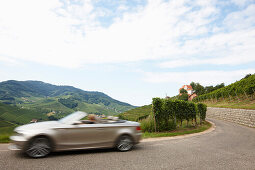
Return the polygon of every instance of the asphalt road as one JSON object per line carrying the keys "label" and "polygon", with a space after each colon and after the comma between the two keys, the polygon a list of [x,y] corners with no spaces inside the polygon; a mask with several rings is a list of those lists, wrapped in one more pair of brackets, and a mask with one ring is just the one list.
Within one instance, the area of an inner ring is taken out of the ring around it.
{"label": "asphalt road", "polygon": [[251,128],[227,122],[212,119],[210,120],[216,124],[216,130],[206,134],[179,139],[157,141],[143,142],[138,145],[130,152],[121,153],[110,149],[90,150],[61,152],[52,154],[48,157],[40,159],[32,159],[20,154],[18,154],[14,151],[7,151],[4,144],[0,148],[0,170],[17,169],[48,169],[60,170],[67,169],[96,169],[100,170],[109,169],[140,169],[195,169],[250,169],[255,170],[255,128]]}

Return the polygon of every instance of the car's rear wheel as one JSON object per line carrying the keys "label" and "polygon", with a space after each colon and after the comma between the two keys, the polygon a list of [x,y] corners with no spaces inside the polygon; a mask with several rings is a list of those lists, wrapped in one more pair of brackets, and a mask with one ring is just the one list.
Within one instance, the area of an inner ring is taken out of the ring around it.
{"label": "car's rear wheel", "polygon": [[132,137],[128,135],[121,135],[119,139],[116,146],[117,150],[122,151],[122,152],[131,150],[133,148],[134,144]]}
{"label": "car's rear wheel", "polygon": [[49,139],[48,139],[45,137],[37,137],[33,139],[29,142],[29,143],[26,149],[26,151],[25,151],[28,156],[35,158],[39,158],[47,156],[51,151],[51,147]]}

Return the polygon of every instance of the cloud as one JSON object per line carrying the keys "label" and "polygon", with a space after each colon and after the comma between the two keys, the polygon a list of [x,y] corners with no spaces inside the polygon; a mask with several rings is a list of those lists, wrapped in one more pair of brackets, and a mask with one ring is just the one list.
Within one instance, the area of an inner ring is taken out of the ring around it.
{"label": "cloud", "polygon": [[227,26],[227,29],[233,30],[237,30],[244,29],[254,28],[255,22],[255,4],[252,4],[248,6],[243,10],[235,12],[233,12],[227,15],[223,22],[223,24]]}
{"label": "cloud", "polygon": [[[168,3],[159,1],[149,1],[147,5],[137,11],[129,13],[125,13],[122,18],[117,19],[108,27],[102,27],[96,18],[97,11],[93,12],[94,8],[89,0],[81,4],[70,4],[68,0],[64,7],[57,1],[19,1],[11,0],[7,2],[2,2],[0,9],[0,26],[1,32],[0,45],[1,47],[0,54],[10,56],[15,58],[53,65],[67,67],[78,67],[90,63],[108,63],[132,61],[137,61],[149,59],[155,59],[168,56],[169,52],[175,49],[175,37],[184,33],[196,35],[196,28],[192,28],[191,24],[185,23],[181,23],[179,27],[191,25],[191,31],[185,30],[179,30],[173,27],[185,13],[192,9],[184,6],[184,1],[173,1]],[[176,34],[172,34],[172,30],[176,30]],[[193,18],[187,18],[188,23]]]}
{"label": "cloud", "polygon": [[163,68],[172,68],[190,66],[201,65],[205,64],[218,65],[230,65],[232,66],[250,63],[255,61],[255,17],[254,19],[255,13],[255,5],[251,5],[241,11],[231,13],[227,15],[223,22],[224,24],[219,30],[229,29],[233,31],[226,32],[221,31],[210,36],[202,37],[198,39],[193,39],[185,41],[183,45],[178,48],[183,52],[176,54],[177,57],[168,61],[160,62],[159,66]]}
{"label": "cloud", "polygon": [[165,72],[161,73],[149,72],[145,72],[144,75],[144,81],[152,83],[175,83],[190,84],[192,81],[201,83],[203,85],[215,85],[223,82],[227,84],[232,83],[237,80],[239,80],[247,74],[251,73],[255,73],[255,69],[245,69],[245,70],[225,71],[219,71],[215,70],[211,71],[195,72]]}
{"label": "cloud", "polygon": [[249,3],[255,1],[253,0],[230,0],[232,3],[238,6],[242,7]]}
{"label": "cloud", "polygon": [[[191,2],[184,0],[175,0],[167,2],[159,0],[150,0],[144,6],[140,6],[134,10],[125,10],[120,16],[115,16],[109,20],[107,26],[103,26],[99,18],[112,15],[112,11],[97,6],[90,0],[79,1],[75,3],[71,1],[60,1],[55,0],[43,1],[26,0],[22,1],[9,0],[11,1],[0,1],[0,55],[22,60],[63,67],[74,68],[81,67],[87,64],[132,62],[148,60],[157,60],[161,59],[168,60],[177,64],[189,58],[194,58],[193,63],[199,64],[200,59],[203,64],[213,60],[217,63],[225,63],[230,57],[235,61],[241,60],[247,62],[254,58],[254,25],[252,21],[254,15],[252,11],[253,6],[249,6],[245,10],[230,14],[224,20],[223,25],[215,24],[216,20],[219,19],[221,11],[217,5],[216,0],[198,0]],[[237,28],[224,32],[225,27],[228,28],[237,21],[240,22],[244,21],[245,27]],[[123,9],[123,3],[117,9]],[[219,30],[215,33],[211,34],[213,30]],[[207,59],[208,56],[216,59]],[[164,67],[168,64],[160,64]],[[246,18],[245,22],[242,18]]]}
{"label": "cloud", "polygon": [[4,56],[0,56],[0,61],[1,61],[11,64],[17,64],[17,61],[9,57]]}

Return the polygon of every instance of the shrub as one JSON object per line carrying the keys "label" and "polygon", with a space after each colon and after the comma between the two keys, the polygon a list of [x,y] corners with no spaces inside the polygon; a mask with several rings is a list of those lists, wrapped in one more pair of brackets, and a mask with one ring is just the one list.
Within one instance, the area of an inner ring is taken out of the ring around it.
{"label": "shrub", "polygon": [[188,101],[188,97],[189,97],[187,93],[184,93],[182,94],[178,97],[180,101],[181,100]]}
{"label": "shrub", "polygon": [[160,131],[159,126],[162,122],[164,116],[163,109],[163,100],[159,98],[153,98],[152,105],[153,105],[152,110],[152,115],[155,120],[154,119],[155,123],[155,127],[154,125],[155,131]]}
{"label": "shrub", "polygon": [[[186,118],[188,124],[190,120],[195,120],[196,123],[196,117],[197,113],[196,104],[194,103],[181,100],[162,99],[160,98],[153,98],[152,113],[151,117],[154,122],[154,130],[156,126],[156,131],[164,131],[177,128],[176,127],[176,119],[180,121],[182,127],[182,123]],[[205,116],[204,112],[200,115],[204,118],[205,118]]]}
{"label": "shrub", "polygon": [[186,104],[187,102],[180,100],[176,100],[175,103],[176,106],[175,107],[176,118],[181,122],[181,125],[182,127],[182,123],[185,118],[186,120],[188,116],[187,113],[186,109],[187,111],[187,106]]}
{"label": "shrub", "polygon": [[202,103],[198,103],[197,106],[198,113],[200,118],[200,123],[201,125],[202,121],[205,121],[206,116],[207,106],[206,105]]}
{"label": "shrub", "polygon": [[196,125],[197,123],[196,117],[197,113],[196,104],[191,102],[188,102],[188,106],[189,118],[193,120],[191,121],[195,120]]}

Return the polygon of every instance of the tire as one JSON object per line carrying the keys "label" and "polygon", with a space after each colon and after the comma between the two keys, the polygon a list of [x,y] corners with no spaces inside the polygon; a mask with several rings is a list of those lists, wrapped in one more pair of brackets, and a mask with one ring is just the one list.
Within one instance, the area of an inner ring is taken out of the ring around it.
{"label": "tire", "polygon": [[46,156],[50,153],[52,148],[50,143],[49,139],[48,139],[45,137],[35,137],[37,138],[33,138],[29,143],[27,147],[25,152],[26,152],[27,155],[33,158],[41,158]]}
{"label": "tire", "polygon": [[116,145],[116,149],[119,151],[123,152],[131,150],[133,148],[134,144],[132,137],[128,135],[122,135],[118,140],[117,144]]}

